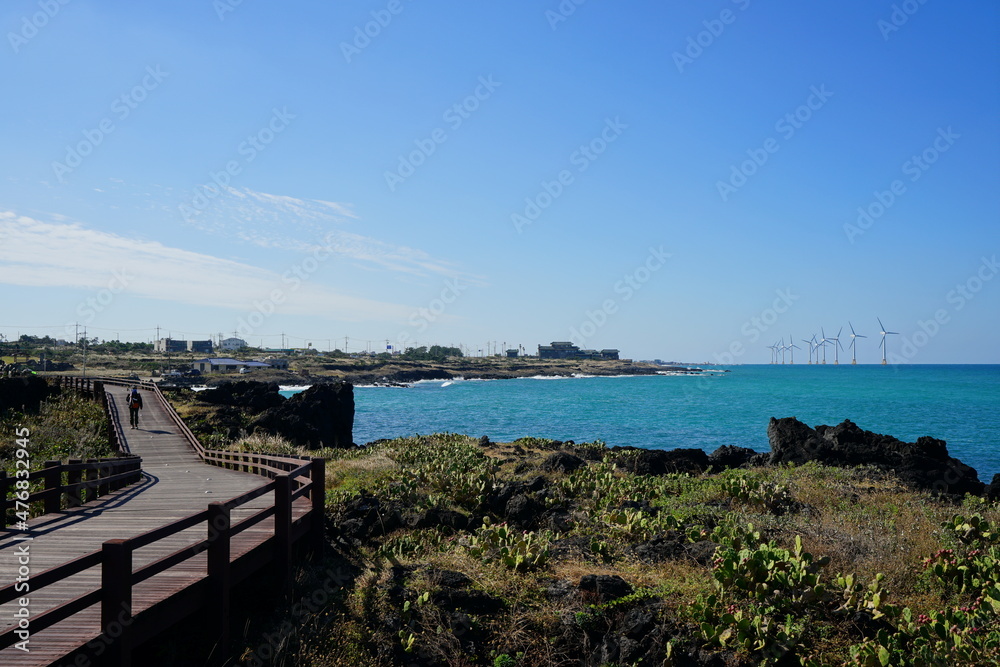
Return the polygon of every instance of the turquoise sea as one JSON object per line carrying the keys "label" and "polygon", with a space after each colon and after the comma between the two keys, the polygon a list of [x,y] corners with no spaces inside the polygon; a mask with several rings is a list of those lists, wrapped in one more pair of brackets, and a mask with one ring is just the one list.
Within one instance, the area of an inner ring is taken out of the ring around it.
{"label": "turquoise sea", "polygon": [[447,431],[506,441],[529,435],[581,442],[599,439],[609,444],[659,448],[696,447],[710,452],[724,443],[769,451],[766,429],[770,417],[794,416],[812,426],[852,420],[862,428],[911,442],[923,434],[946,440],[951,454],[977,469],[980,479],[988,483],[1000,469],[1000,366],[994,365],[772,365],[728,367],[729,372],[711,376],[582,377],[553,379],[475,380],[420,382],[408,388],[357,387],[354,437],[359,444],[382,438]]}

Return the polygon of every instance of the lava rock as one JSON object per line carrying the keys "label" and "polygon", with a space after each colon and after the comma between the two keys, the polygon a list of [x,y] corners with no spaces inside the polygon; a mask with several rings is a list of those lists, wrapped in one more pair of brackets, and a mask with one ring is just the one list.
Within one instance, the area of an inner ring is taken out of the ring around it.
{"label": "lava rock", "polygon": [[827,465],[845,467],[868,465],[894,473],[900,480],[914,488],[950,494],[983,494],[985,487],[974,469],[949,455],[945,441],[923,436],[914,443],[903,442],[891,436],[878,434],[861,429],[848,419],[836,426],[818,426],[813,429],[794,418],[776,419],[772,417],[767,430],[771,447],[770,464],[817,462]]}
{"label": "lava rock", "polygon": [[518,481],[513,481],[502,485],[494,489],[490,494],[488,499],[488,503],[491,509],[497,514],[505,514],[507,504],[512,497],[519,494],[523,494],[528,492],[528,487],[524,482]]}
{"label": "lava rock", "polygon": [[[656,475],[662,475],[672,473],[682,473],[699,474],[709,467],[708,455],[702,449],[677,449],[671,450],[645,449],[628,446],[629,447],[614,447],[610,450],[618,455],[615,460],[617,466],[635,474]],[[631,453],[621,455],[626,452]]]}
{"label": "lava rock", "polygon": [[197,397],[199,401],[215,405],[222,405],[245,408],[255,412],[262,412],[270,408],[282,405],[286,400],[280,393],[279,385],[273,382],[245,381],[226,381],[213,388],[198,393]]}
{"label": "lava rock", "polygon": [[991,501],[1000,500],[1000,473],[994,474],[994,476],[990,484],[986,487],[985,492],[986,497]]}
{"label": "lava rock", "polygon": [[712,467],[716,470],[721,470],[733,468],[738,468],[745,465],[750,462],[757,453],[750,448],[725,445],[719,447],[708,456],[709,461]]}
{"label": "lava rock", "polygon": [[366,538],[379,536],[387,534],[400,527],[402,523],[400,514],[397,508],[383,504],[377,497],[369,496],[358,496],[345,503],[334,524],[336,527],[335,532],[344,538],[355,541],[360,541]]}
{"label": "lava rock", "polygon": [[567,510],[555,508],[543,513],[540,517],[538,522],[541,527],[559,533],[565,533],[572,529],[573,523],[571,516]]}
{"label": "lava rock", "polygon": [[444,588],[465,588],[473,584],[472,579],[463,573],[451,570],[437,569],[428,570],[428,579],[433,582]]}
{"label": "lava rock", "polygon": [[676,531],[671,531],[667,533],[650,539],[631,548],[632,552],[638,560],[648,563],[656,563],[681,556],[684,552],[686,541],[685,537]]}
{"label": "lava rock", "polygon": [[527,481],[527,489],[532,492],[538,493],[543,491],[548,488],[549,480],[543,475],[537,475]]}
{"label": "lava rock", "polygon": [[522,529],[530,529],[537,524],[540,515],[544,510],[544,506],[528,494],[519,494],[512,497],[506,504],[504,515],[508,522]]}
{"label": "lava rock", "polygon": [[573,454],[563,451],[559,451],[548,456],[542,464],[542,469],[552,472],[557,472],[570,473],[588,464],[585,460]]}
{"label": "lava rock", "polygon": [[338,448],[353,448],[353,424],[355,411],[353,385],[345,382],[317,384],[274,407],[270,408],[252,420],[248,428],[250,432],[262,431],[283,436],[295,445],[313,449],[325,447]]}
{"label": "lava rock", "polygon": [[0,416],[8,410],[17,410],[27,413],[36,413],[42,402],[52,395],[58,394],[60,390],[58,386],[49,384],[46,380],[38,376],[30,375],[19,377],[0,378]]}
{"label": "lava rock", "polygon": [[632,593],[633,589],[629,583],[617,575],[598,575],[590,574],[582,577],[578,587],[581,591],[589,593],[595,594],[601,602],[605,602],[623,597]]}
{"label": "lava rock", "polygon": [[577,590],[573,585],[571,581],[565,580],[558,580],[552,579],[544,586],[543,591],[546,597],[551,600],[561,600],[569,598],[575,594]]}

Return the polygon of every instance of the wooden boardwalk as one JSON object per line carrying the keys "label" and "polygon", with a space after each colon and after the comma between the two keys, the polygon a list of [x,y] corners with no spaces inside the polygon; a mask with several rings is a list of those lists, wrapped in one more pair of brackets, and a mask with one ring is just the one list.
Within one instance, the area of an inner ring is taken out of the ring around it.
{"label": "wooden boardwalk", "polygon": [[[153,390],[143,389],[144,404],[138,430],[122,425],[128,449],[142,458],[142,481],[76,508],[37,517],[29,522],[30,541],[16,539],[25,533],[10,529],[0,532],[0,588],[17,580],[18,552],[26,543],[30,552],[29,568],[33,578],[44,571],[100,549],[107,540],[132,538],[202,511],[211,503],[227,501],[268,484],[268,478],[204,464]],[[27,653],[12,646],[0,651],[0,665],[14,667],[59,664],[73,651],[88,642],[102,641],[101,604],[96,603],[51,627],[31,634]],[[206,578],[206,552],[192,549],[190,558],[133,586],[131,614],[136,617],[167,597]],[[102,567],[98,564],[78,574],[28,594],[31,617],[101,587]],[[133,551],[133,570],[206,540],[206,527],[204,523]],[[269,517],[233,537],[230,552],[233,561],[273,537],[275,518]],[[270,492],[232,510],[232,524],[274,503],[275,493]],[[13,613],[19,608],[17,600],[0,606],[0,633],[17,624]],[[107,386],[108,399],[117,402],[122,421],[128,421],[124,386]],[[301,496],[292,502],[292,520],[306,515],[311,507],[309,499]]]}

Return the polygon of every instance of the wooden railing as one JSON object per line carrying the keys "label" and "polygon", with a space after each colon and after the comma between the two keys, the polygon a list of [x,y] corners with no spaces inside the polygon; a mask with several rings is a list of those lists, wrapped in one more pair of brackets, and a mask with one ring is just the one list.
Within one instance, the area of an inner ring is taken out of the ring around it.
{"label": "wooden railing", "polygon": [[[55,460],[45,462],[42,469],[18,476],[18,471],[13,474],[0,470],[0,530],[12,524],[8,519],[8,510],[13,510],[17,513],[38,514],[30,510],[33,503],[42,503],[44,513],[55,513],[66,507],[75,507],[118,490],[141,479],[141,458],[136,456],[84,460],[72,459],[65,463]],[[18,481],[28,481],[27,488],[19,488]],[[37,488],[40,481],[42,488]]]}
{"label": "wooden railing", "polygon": [[[207,607],[220,647],[228,642],[230,619],[229,602],[232,588],[269,563],[274,565],[278,585],[285,590],[290,584],[293,546],[302,539],[313,554],[323,553],[324,540],[325,462],[323,458],[283,457],[205,449],[154,384],[105,379],[64,378],[63,386],[94,393],[108,384],[131,386],[138,384],[151,390],[185,438],[205,463],[270,477],[271,482],[226,502],[209,504],[207,509],[133,538],[104,541],[101,549],[31,577],[33,592],[100,565],[101,586],[31,618],[31,628],[33,635],[99,602],[101,606],[101,634],[96,640],[111,665],[130,665],[132,647],[158,634],[164,628]],[[206,576],[139,614],[132,615],[133,587],[190,559],[207,550]],[[138,569],[132,569],[134,552],[202,524],[206,537]],[[231,559],[230,548],[232,537],[273,517],[274,535],[236,560]],[[234,524],[231,520],[232,510],[273,492],[273,503]],[[60,492],[121,482],[132,477],[112,476],[79,483],[90,486],[63,485]],[[311,505],[308,513],[293,521],[293,502],[307,494]],[[0,635],[0,650],[18,642],[17,626]],[[16,599],[15,583],[0,589],[0,605]],[[49,489],[36,495],[48,503],[56,491]],[[49,467],[37,474],[42,478],[56,479]],[[87,646],[94,644],[94,637],[87,637]]]}

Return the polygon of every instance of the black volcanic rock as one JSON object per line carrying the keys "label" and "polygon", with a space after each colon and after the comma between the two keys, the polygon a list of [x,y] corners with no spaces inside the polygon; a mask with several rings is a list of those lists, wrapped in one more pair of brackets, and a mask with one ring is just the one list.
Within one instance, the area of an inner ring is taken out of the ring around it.
{"label": "black volcanic rock", "polygon": [[549,455],[541,465],[542,469],[548,471],[570,473],[586,465],[586,461],[575,455],[564,451],[560,451]]}
{"label": "black volcanic rock", "polygon": [[31,375],[19,377],[0,378],[0,415],[9,410],[17,410],[32,414],[37,411],[41,403],[50,396],[60,392],[60,387],[50,384],[43,378]]}
{"label": "black volcanic rock", "polygon": [[633,592],[632,586],[626,581],[618,575],[601,575],[589,574],[583,576],[580,581],[578,588],[582,591],[594,594],[601,602],[605,602],[626,596]]}
{"label": "black volcanic rock", "polygon": [[986,497],[990,500],[1000,500],[1000,473],[994,474],[994,476],[990,484],[986,487],[985,492]]}
{"label": "black volcanic rock", "polygon": [[286,400],[279,394],[279,385],[275,383],[252,381],[226,381],[213,388],[200,392],[197,397],[200,401],[212,404],[243,408],[256,412],[260,412],[283,404]]}
{"label": "black volcanic rock", "polygon": [[836,426],[818,426],[813,429],[794,418],[770,419],[767,432],[771,447],[770,464],[790,463],[799,464],[812,460],[827,465],[846,467],[869,465],[894,473],[905,483],[917,489],[953,494],[983,494],[984,486],[974,469],[949,455],[945,441],[923,436],[914,443],[905,443],[893,437],[863,430],[848,419]]}
{"label": "black volcanic rock", "polygon": [[324,447],[339,448],[353,448],[353,421],[355,412],[353,386],[349,383],[323,383],[312,387],[263,412],[251,421],[248,428],[250,432],[261,431],[283,436],[295,445],[315,449]]}
{"label": "black volcanic rock", "polygon": [[749,462],[758,453],[749,448],[729,445],[725,445],[718,448],[710,454],[708,458],[710,463],[714,469],[719,470],[741,467]]}
{"label": "black volcanic rock", "polygon": [[709,465],[708,455],[702,449],[676,449],[672,450],[644,449],[627,446],[625,447],[614,447],[610,450],[616,454],[615,465],[634,474],[657,475],[662,475],[670,473],[684,473],[697,474],[703,472]]}
{"label": "black volcanic rock", "polygon": [[544,506],[528,494],[520,494],[512,496],[506,504],[504,514],[506,520],[516,527],[526,530],[533,528],[537,524],[540,514],[545,510]]}

